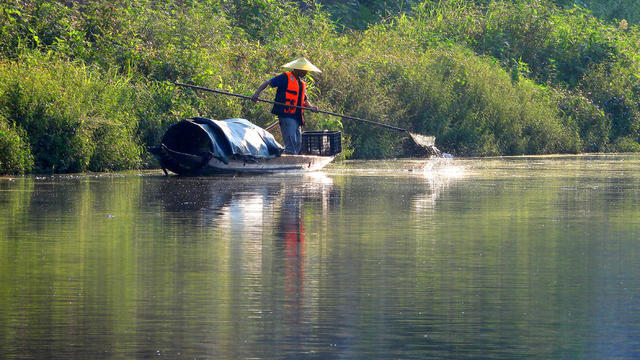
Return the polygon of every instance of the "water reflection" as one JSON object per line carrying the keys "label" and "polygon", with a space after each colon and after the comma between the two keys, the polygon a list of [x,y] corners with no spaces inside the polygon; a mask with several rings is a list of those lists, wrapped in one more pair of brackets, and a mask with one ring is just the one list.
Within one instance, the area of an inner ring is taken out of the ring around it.
{"label": "water reflection", "polygon": [[464,166],[458,164],[451,159],[441,158],[434,158],[426,162],[419,169],[418,174],[424,177],[424,180],[427,185],[424,193],[413,196],[412,201],[413,214],[432,214],[435,210],[437,198],[455,181],[464,178],[466,174]]}
{"label": "water reflection", "polygon": [[[253,317],[272,316],[291,324],[303,324],[306,296],[318,296],[311,290],[305,293],[309,286],[305,281],[305,217],[311,216],[326,223],[330,212],[341,206],[341,190],[334,186],[332,178],[323,173],[312,173],[301,175],[285,175],[256,178],[218,178],[213,181],[209,178],[170,178],[157,184],[157,189],[145,189],[150,204],[159,204],[177,226],[191,232],[195,227],[228,239],[228,255],[234,262],[230,270],[230,279],[244,278],[253,279],[250,297],[261,298],[266,290],[276,298],[276,292],[283,291],[282,303],[263,306],[252,310]],[[269,289],[262,289],[265,281],[269,281]],[[296,330],[291,332],[290,337],[300,336]],[[235,294],[240,299],[243,294]]]}
{"label": "water reflection", "polygon": [[639,288],[639,247],[640,159],[613,163],[597,158],[584,159],[516,159],[456,160],[445,164],[414,161],[346,164],[319,174],[252,177],[189,178],[148,176],[25,178],[0,182],[0,325],[0,358],[147,358],[151,357],[324,359],[341,358],[573,358],[634,357],[637,353],[640,304],[634,295]]}
{"label": "water reflection", "polygon": [[276,259],[283,259],[284,263],[284,278],[285,300],[287,311],[285,316],[289,322],[296,323],[301,323],[304,292],[304,241],[305,237],[302,213],[301,208],[303,201],[302,197],[293,190],[285,191],[281,214],[278,223],[278,228],[276,232]]}

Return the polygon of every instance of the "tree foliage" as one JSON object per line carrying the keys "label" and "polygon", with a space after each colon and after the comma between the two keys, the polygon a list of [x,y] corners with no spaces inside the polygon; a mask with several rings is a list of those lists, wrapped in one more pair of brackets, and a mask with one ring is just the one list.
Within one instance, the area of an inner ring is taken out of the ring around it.
{"label": "tree foliage", "polygon": [[[281,72],[280,65],[304,55],[324,70],[321,75],[308,77],[311,102],[323,109],[374,120],[437,136],[437,145],[457,155],[485,155],[596,151],[636,151],[640,132],[640,32],[633,11],[635,4],[620,0],[608,8],[588,1],[578,6],[572,2],[532,0],[506,1],[485,0],[395,1],[257,1],[175,0],[159,3],[146,0],[101,1],[7,0],[0,7],[0,147],[11,151],[0,151],[0,172],[54,171],[59,172],[116,170],[153,165],[145,146],[156,145],[165,129],[181,118],[198,115],[216,118],[245,117],[262,126],[273,121],[266,106],[222,96],[198,93],[173,86],[175,80],[250,95],[262,81]],[[307,128],[343,129],[348,156],[362,158],[394,157],[408,154],[410,142],[399,134],[355,122],[309,113]]]}

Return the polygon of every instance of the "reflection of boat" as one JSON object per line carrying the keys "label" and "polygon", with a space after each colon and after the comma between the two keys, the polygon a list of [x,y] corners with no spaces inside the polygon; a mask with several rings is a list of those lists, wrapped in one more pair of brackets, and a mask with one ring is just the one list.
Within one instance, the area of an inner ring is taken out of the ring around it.
{"label": "reflection of boat", "polygon": [[303,142],[303,149],[307,148],[307,154],[297,155],[282,154],[282,146],[276,142],[272,135],[263,129],[243,119],[234,119],[219,121],[201,118],[185,119],[170,127],[163,136],[161,145],[150,150],[158,158],[163,169],[182,175],[195,175],[225,173],[257,173],[291,171],[311,171],[318,170],[330,163],[341,150],[339,133],[319,132],[310,133],[306,138],[314,141]]}
{"label": "reflection of boat", "polygon": [[167,179],[151,178],[155,180],[148,183],[150,188],[145,189],[145,203],[158,205],[174,220],[186,229],[200,228],[214,224],[220,229],[242,229],[245,237],[247,232],[255,234],[279,234],[285,230],[278,229],[279,223],[289,223],[291,219],[299,218],[306,205],[307,210],[312,209],[314,214],[326,218],[330,209],[338,208],[341,202],[341,192],[334,186],[332,178],[321,172],[308,173],[277,174],[258,177],[221,177],[215,181],[202,177],[171,177]]}

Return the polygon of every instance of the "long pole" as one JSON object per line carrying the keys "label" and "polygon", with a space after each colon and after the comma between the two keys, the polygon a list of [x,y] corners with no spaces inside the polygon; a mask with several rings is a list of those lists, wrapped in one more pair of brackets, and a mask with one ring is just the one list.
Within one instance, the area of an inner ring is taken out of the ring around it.
{"label": "long pole", "polygon": [[[313,111],[311,108],[283,103],[260,98],[255,99],[249,96],[237,94],[225,91],[212,89],[204,87],[194,85],[175,82],[175,85],[211,92],[245,99],[249,100],[253,100],[273,104]],[[406,129],[385,124],[369,120],[351,116],[344,115],[332,112],[320,110],[317,110],[317,112],[347,119],[359,121],[386,128],[402,132],[409,132]]]}

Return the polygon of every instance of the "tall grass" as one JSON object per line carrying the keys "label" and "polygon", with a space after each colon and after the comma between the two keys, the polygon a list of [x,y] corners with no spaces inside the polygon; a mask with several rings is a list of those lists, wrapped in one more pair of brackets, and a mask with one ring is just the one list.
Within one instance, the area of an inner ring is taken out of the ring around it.
{"label": "tall grass", "polygon": [[14,173],[21,174],[32,171],[34,164],[33,157],[31,153],[29,145],[25,140],[26,137],[23,130],[10,123],[4,118],[0,116],[0,167],[3,173]]}
{"label": "tall grass", "polygon": [[135,135],[137,119],[134,114],[135,103],[133,89],[126,79],[109,73],[104,74],[79,62],[70,62],[55,60],[37,54],[33,57],[23,57],[21,63],[0,63],[0,113],[4,114],[4,121],[19,133],[26,135],[34,161],[34,169],[39,172],[65,172],[119,170],[140,166],[142,148]]}

